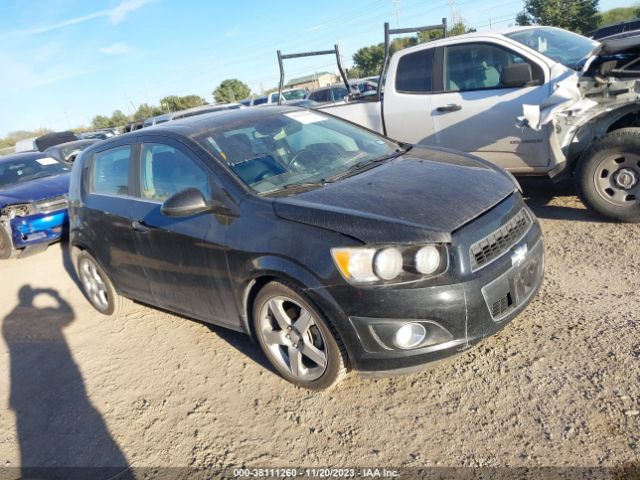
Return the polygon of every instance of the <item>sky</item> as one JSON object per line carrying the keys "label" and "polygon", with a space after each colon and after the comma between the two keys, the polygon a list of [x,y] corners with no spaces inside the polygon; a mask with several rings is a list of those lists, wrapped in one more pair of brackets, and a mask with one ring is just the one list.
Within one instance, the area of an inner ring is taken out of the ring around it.
{"label": "sky", "polygon": [[[63,130],[89,124],[96,114],[110,115],[116,108],[131,115],[140,103],[158,104],[160,98],[169,95],[198,94],[213,103],[212,91],[225,78],[239,78],[256,93],[277,85],[279,74],[276,51],[287,53],[332,49],[335,43],[339,45],[345,68],[352,66],[352,56],[360,47],[383,42],[383,25],[387,20],[393,27],[409,27],[436,24],[445,16],[451,21],[452,13],[480,31],[497,30],[513,25],[516,14],[522,9],[522,0],[455,0],[453,9],[449,0],[180,0],[17,0],[0,0],[0,138],[12,131],[45,128]],[[318,71],[336,71],[335,58],[328,56],[285,61],[286,80]],[[634,1],[600,0],[600,10],[633,5]]]}

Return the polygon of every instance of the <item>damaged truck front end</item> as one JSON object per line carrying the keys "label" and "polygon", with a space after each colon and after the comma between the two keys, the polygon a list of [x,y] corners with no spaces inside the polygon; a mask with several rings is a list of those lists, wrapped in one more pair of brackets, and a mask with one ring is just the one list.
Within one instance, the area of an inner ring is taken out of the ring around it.
{"label": "damaged truck front end", "polygon": [[586,205],[603,215],[616,220],[636,222],[640,220],[640,36],[599,43],[577,72],[562,72],[558,69],[551,95],[540,105],[523,105],[523,115],[519,120],[521,126],[538,130],[550,124],[550,152],[553,168],[548,174],[555,179],[575,175],[578,193]]}

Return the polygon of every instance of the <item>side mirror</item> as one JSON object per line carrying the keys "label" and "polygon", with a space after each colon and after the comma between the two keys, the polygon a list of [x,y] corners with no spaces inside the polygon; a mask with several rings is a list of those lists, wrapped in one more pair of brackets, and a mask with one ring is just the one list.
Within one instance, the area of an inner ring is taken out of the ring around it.
{"label": "side mirror", "polygon": [[502,71],[500,81],[503,86],[515,88],[532,85],[533,81],[531,65],[527,63],[521,63],[519,64],[513,64],[505,66]]}
{"label": "side mirror", "polygon": [[176,217],[191,216],[196,214],[215,210],[212,203],[207,201],[201,191],[196,188],[187,188],[174,194],[165,200],[161,207],[161,213],[166,216],[171,217]]}

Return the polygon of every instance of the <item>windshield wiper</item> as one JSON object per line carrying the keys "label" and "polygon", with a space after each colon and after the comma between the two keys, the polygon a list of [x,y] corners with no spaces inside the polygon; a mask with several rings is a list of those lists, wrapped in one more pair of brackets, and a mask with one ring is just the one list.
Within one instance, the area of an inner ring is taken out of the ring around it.
{"label": "windshield wiper", "polygon": [[293,193],[306,190],[323,186],[326,183],[324,179],[318,181],[286,184],[276,189],[267,191],[262,193],[262,195],[281,194],[286,194]]}
{"label": "windshield wiper", "polygon": [[409,151],[412,147],[410,146],[405,149],[399,149],[390,154],[359,162],[353,165],[346,170],[340,173],[325,179],[325,182],[330,183],[356,174],[374,167],[389,160],[399,157]]}

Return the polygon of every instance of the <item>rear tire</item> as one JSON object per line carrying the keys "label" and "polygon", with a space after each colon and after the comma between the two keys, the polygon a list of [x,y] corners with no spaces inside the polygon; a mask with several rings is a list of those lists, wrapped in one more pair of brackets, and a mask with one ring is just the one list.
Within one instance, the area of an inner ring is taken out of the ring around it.
{"label": "rear tire", "polygon": [[330,388],[340,382],[346,374],[348,361],[345,349],[341,341],[320,312],[306,297],[301,290],[292,285],[278,282],[271,282],[263,287],[257,295],[253,305],[253,327],[258,341],[264,353],[279,374],[293,384],[312,390],[322,390]]}
{"label": "rear tire", "polygon": [[85,251],[81,251],[77,256],[76,263],[76,271],[83,287],[83,292],[85,296],[96,310],[101,313],[108,316],[117,316],[129,309],[133,305],[132,301],[118,294],[108,276],[95,259],[90,254]]}
{"label": "rear tire", "polygon": [[609,133],[600,139],[594,142],[581,159],[576,170],[576,183],[578,193],[584,204],[596,212],[612,220],[624,222],[640,222],[640,128],[624,128]]}

